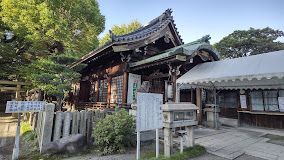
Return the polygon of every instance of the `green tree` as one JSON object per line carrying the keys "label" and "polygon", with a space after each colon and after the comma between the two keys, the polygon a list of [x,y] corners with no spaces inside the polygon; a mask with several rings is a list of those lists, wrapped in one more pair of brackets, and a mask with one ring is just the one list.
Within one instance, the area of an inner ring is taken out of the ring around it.
{"label": "green tree", "polygon": [[59,0],[48,0],[50,1],[42,0],[2,0],[1,5],[1,10],[0,14],[2,22],[6,25],[13,31],[15,35],[24,38],[26,41],[32,43],[28,50],[36,54],[43,54],[52,52],[56,49],[61,51],[65,48],[80,51],[81,53],[85,53],[98,46],[98,41],[97,37],[104,29],[105,18],[101,14],[97,2],[94,0]]}
{"label": "green tree", "polygon": [[220,53],[222,58],[234,58],[247,56],[270,52],[284,49],[284,43],[277,41],[278,38],[284,36],[284,32],[279,30],[275,30],[268,27],[267,28],[259,29],[250,28],[249,30],[237,30],[225,37],[219,42],[213,45]]}
{"label": "green tree", "polygon": [[66,52],[62,54],[53,54],[47,57],[43,57],[36,60],[23,69],[27,73],[24,73],[27,81],[32,83],[34,87],[42,89],[48,95],[54,95],[60,103],[63,98],[65,93],[71,89],[71,84],[79,80],[80,74],[78,71],[82,69],[86,65],[82,64],[73,69],[67,66],[74,62],[78,59],[76,53]]}
{"label": "green tree", "polygon": [[96,0],[75,0],[71,1],[67,0],[13,0],[2,0],[0,3],[0,67],[0,78],[5,78],[12,75],[14,79],[23,79],[32,84],[31,87],[35,87],[44,90],[46,94],[56,96],[59,101],[63,98],[64,93],[68,91],[72,83],[79,79],[80,75],[78,70],[85,65],[79,65],[77,68],[71,69],[67,66],[75,61],[84,54],[97,47],[99,43],[97,36],[104,30],[105,18],[101,14]]}
{"label": "green tree", "polygon": [[[142,27],[142,24],[136,20],[135,20],[128,24],[116,25],[114,25],[111,29],[112,33],[116,35],[122,35],[127,34],[136,30]],[[106,42],[110,40],[110,34],[108,34],[110,33],[106,34],[101,38],[99,42],[100,46],[104,45]]]}

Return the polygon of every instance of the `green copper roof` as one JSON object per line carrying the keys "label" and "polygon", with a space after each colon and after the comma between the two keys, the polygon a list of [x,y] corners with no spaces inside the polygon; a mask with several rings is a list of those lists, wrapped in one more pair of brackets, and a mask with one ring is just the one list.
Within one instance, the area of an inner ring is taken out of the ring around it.
{"label": "green copper roof", "polygon": [[218,52],[215,51],[209,43],[210,36],[206,36],[202,38],[193,42],[181,45],[170,49],[166,50],[158,55],[136,62],[130,63],[130,67],[134,67],[150,63],[161,60],[166,59],[172,57],[176,55],[181,55],[190,56],[194,53],[198,51],[203,50],[207,51],[215,60],[219,60],[219,56]]}

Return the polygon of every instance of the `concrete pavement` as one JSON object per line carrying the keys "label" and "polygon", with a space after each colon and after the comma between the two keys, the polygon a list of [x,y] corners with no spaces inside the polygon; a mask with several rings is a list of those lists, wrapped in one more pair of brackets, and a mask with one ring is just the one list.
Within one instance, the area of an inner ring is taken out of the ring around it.
{"label": "concrete pavement", "polygon": [[[215,130],[206,128],[199,128],[195,130],[196,143],[202,145],[206,148],[209,153],[225,158],[230,159],[235,159],[240,156],[244,154],[250,155],[256,157],[271,160],[284,160],[284,146],[268,143],[268,138],[262,137],[268,133],[261,132],[258,130],[252,130],[254,129],[247,130],[243,128],[237,129],[239,128],[223,128],[219,130]],[[277,134],[283,134],[280,130]]]}

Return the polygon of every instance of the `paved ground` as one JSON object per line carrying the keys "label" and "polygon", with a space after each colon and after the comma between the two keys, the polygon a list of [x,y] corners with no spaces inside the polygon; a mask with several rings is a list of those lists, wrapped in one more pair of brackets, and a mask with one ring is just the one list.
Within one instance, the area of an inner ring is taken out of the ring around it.
{"label": "paved ground", "polygon": [[243,128],[239,129],[235,128],[224,128],[220,130],[213,130],[206,128],[199,128],[195,130],[196,140],[195,142],[206,147],[207,151],[208,152],[217,156],[229,159],[235,159],[240,156],[244,154],[250,155],[255,157],[260,158],[271,160],[284,160],[284,146],[268,143],[269,139],[264,137],[263,137],[266,133],[258,131],[256,132],[251,129],[247,130]]}
{"label": "paved ground", "polygon": [[16,119],[12,117],[1,114],[0,119],[0,160],[6,160],[11,159],[12,151],[14,144],[14,138],[16,130]]}

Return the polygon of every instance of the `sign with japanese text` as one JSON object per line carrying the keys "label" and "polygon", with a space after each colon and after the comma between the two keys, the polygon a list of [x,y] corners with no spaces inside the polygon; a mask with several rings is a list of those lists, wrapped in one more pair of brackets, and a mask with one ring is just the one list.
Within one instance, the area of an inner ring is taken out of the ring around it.
{"label": "sign with japanese text", "polygon": [[136,101],[137,99],[137,91],[141,86],[141,75],[140,75],[129,73],[128,86],[128,90],[127,103],[131,104],[132,103]]}
{"label": "sign with japanese text", "polygon": [[43,101],[7,101],[6,108],[6,112],[4,113],[14,113],[31,112],[38,112],[44,110],[45,102]]}
{"label": "sign with japanese text", "polygon": [[145,131],[158,129],[163,127],[162,120],[162,112],[163,96],[162,94],[146,93],[137,92],[137,106],[136,123],[136,127],[137,131]]}

